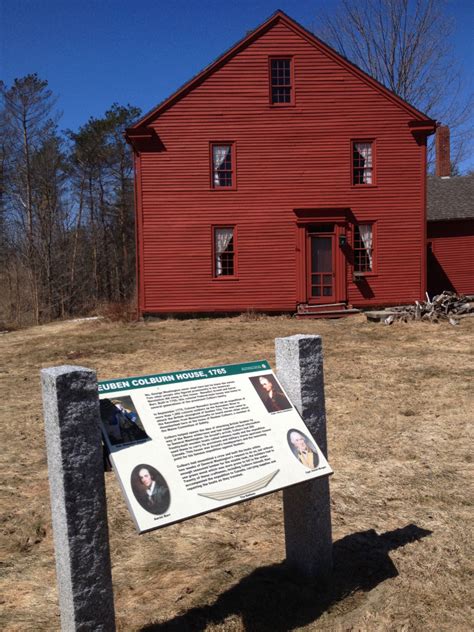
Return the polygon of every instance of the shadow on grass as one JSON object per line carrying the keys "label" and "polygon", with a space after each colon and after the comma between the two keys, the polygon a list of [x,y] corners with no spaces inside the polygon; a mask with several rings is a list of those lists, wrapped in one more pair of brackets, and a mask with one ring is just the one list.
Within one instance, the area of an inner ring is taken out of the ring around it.
{"label": "shadow on grass", "polygon": [[306,582],[290,573],[284,563],[257,569],[221,595],[213,604],[193,608],[185,613],[168,621],[143,627],[140,632],[153,632],[182,631],[196,632],[204,630],[209,623],[217,624],[234,614],[241,616],[245,629],[255,632],[281,632],[299,627],[315,621],[329,608],[357,591],[369,591],[385,580],[397,576],[398,572],[389,556],[390,551],[431,535],[431,531],[410,524],[402,528],[379,535],[373,530],[353,534],[336,541],[333,548],[334,569],[330,585],[323,589],[314,583]]}

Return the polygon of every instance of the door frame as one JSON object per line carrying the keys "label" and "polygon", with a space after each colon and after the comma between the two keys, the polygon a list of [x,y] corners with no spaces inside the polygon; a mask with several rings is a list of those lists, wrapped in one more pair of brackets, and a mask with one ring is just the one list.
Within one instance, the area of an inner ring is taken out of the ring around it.
{"label": "door frame", "polygon": [[[326,304],[347,302],[347,264],[346,249],[340,246],[340,237],[348,238],[349,219],[351,212],[349,208],[326,209],[295,209],[296,221],[296,279],[297,283],[296,292],[297,304],[301,303]],[[314,301],[310,295],[310,273],[311,275],[309,244],[309,233],[317,234],[317,224],[329,224],[334,223],[334,232],[325,235],[333,235],[334,295],[325,301]]]}

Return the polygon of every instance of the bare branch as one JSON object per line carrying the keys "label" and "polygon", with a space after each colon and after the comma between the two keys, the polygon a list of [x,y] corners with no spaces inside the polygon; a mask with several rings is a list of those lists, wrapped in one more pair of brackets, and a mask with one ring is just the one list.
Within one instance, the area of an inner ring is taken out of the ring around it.
{"label": "bare branch", "polygon": [[359,0],[355,3],[345,0],[339,0],[338,6],[321,16],[316,29],[318,35],[346,57],[394,92],[426,114],[450,126],[453,145],[452,155],[460,160],[468,138],[472,136],[472,97],[460,99],[462,83],[458,64],[453,55],[452,42],[453,22],[444,12],[445,0]]}

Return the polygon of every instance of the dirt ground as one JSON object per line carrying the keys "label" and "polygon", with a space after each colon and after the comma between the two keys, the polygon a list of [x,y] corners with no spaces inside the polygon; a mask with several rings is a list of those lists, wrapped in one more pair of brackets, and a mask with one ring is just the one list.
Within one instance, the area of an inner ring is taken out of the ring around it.
{"label": "dirt ground", "polygon": [[277,493],[138,537],[112,472],[106,478],[116,612],[119,629],[145,632],[201,630],[216,631],[351,630],[473,630],[472,539],[473,512],[472,393],[474,319],[465,319],[459,327],[414,323],[388,326],[368,323],[363,315],[334,321],[300,321],[286,317],[255,317],[249,315],[228,319],[165,320],[127,325],[95,321],[57,323],[6,334],[0,336],[0,416],[2,425],[1,480],[2,525],[0,629],[9,631],[58,630],[59,621],[39,378],[40,367],[72,363],[96,369],[102,379],[264,359],[274,363],[274,338],[299,333],[318,333],[323,337],[330,462],[335,472],[331,484],[335,569],[332,582],[325,590],[289,574],[285,567],[281,495]]}

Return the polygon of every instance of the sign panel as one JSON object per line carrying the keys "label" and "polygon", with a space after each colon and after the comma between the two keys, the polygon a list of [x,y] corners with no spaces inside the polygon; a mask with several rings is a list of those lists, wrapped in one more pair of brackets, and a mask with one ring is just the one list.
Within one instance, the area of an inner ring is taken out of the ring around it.
{"label": "sign panel", "polygon": [[110,458],[138,531],[141,533],[314,478],[331,474],[332,470],[266,361],[246,363],[99,382],[99,392],[103,435],[110,453]]}

